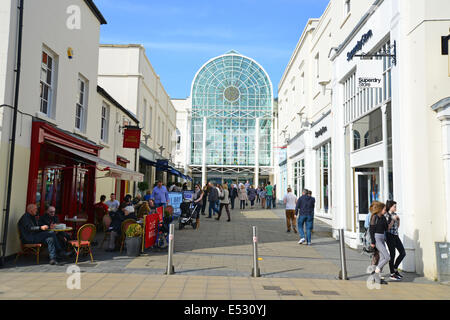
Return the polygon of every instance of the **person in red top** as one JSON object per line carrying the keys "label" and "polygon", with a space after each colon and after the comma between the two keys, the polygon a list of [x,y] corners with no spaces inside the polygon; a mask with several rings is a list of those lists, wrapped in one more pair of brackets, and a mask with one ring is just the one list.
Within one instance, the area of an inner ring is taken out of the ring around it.
{"label": "person in red top", "polygon": [[103,194],[100,198],[100,202],[96,203],[94,206],[96,208],[100,207],[104,209],[107,213],[109,209],[108,205],[105,204],[106,196],[104,195]]}

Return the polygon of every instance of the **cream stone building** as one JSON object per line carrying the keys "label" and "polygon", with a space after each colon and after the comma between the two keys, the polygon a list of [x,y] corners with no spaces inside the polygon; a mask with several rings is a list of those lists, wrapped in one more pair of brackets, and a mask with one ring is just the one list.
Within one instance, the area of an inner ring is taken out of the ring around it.
{"label": "cream stone building", "polygon": [[[145,48],[141,45],[136,44],[124,45],[100,44],[98,76],[100,86],[113,93],[118,102],[131,112],[137,115],[142,129],[140,156],[140,166],[139,171],[145,175],[145,180],[152,186],[156,180],[161,180],[165,183],[179,179],[181,174],[178,170],[173,170],[176,147],[176,111],[169,97],[164,88],[159,76],[158,76],[145,53]],[[157,164],[158,160],[168,160],[169,167],[160,168]]]}
{"label": "cream stone building", "polygon": [[398,202],[398,211],[402,222],[399,232],[406,250],[406,257],[400,267],[405,271],[417,272],[431,279],[442,278],[448,260],[446,255],[438,253],[449,246],[450,228],[449,147],[449,59],[443,48],[444,39],[448,39],[450,22],[448,1],[419,1],[383,0],[351,1],[331,0],[320,19],[312,19],[308,22],[279,85],[279,138],[286,141],[286,158],[280,169],[283,179],[299,193],[303,187],[312,190],[316,200],[316,217],[330,224],[336,237],[338,229],[345,229],[345,242],[355,249],[361,245],[365,219],[369,212],[370,203],[392,199]]}
{"label": "cream stone building", "polygon": [[[55,206],[61,221],[67,216],[86,215],[90,223],[94,220],[93,204],[96,199],[96,178],[105,174],[112,185],[118,180],[142,180],[143,176],[129,169],[134,167],[134,158],[114,144],[102,140],[101,124],[103,103],[97,91],[98,49],[101,25],[107,22],[92,0],[29,1],[10,0],[0,2],[0,97],[0,206],[5,214],[0,215],[2,251],[2,259],[19,251],[19,237],[17,231],[17,222],[25,211],[27,204],[34,203],[39,207],[38,214],[42,214],[49,205]],[[128,168],[118,165],[115,158],[107,152],[117,153],[131,159]],[[15,142],[13,155],[10,140]],[[13,127],[16,123],[15,137],[13,140]],[[23,16],[22,28],[18,20]],[[14,121],[14,110],[17,110],[17,117]],[[15,70],[20,70],[20,79]],[[114,132],[111,124],[110,134]]]}

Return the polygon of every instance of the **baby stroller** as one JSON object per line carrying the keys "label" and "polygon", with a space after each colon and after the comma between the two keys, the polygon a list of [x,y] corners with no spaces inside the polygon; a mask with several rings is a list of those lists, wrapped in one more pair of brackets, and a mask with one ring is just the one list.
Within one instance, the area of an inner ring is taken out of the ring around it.
{"label": "baby stroller", "polygon": [[195,230],[197,226],[196,220],[198,217],[198,205],[194,205],[194,203],[189,201],[190,202],[186,201],[180,204],[181,213],[179,219],[179,225],[178,229],[180,230],[184,228],[184,226],[189,225],[191,225]]}
{"label": "baby stroller", "polygon": [[162,221],[158,221],[157,228],[157,235],[155,243],[155,248],[162,249],[167,248],[169,241],[168,236],[169,238],[169,226],[172,221],[172,217],[170,216],[168,217],[164,217]]}

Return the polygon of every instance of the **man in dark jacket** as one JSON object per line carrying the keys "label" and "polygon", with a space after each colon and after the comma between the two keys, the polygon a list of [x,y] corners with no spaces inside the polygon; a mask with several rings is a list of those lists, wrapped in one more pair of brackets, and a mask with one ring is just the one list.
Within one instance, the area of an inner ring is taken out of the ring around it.
{"label": "man in dark jacket", "polygon": [[237,186],[234,184],[233,183],[231,189],[230,193],[231,205],[231,209],[234,210],[235,200],[238,196],[238,193]]}
{"label": "man in dark jacket", "polygon": [[19,230],[22,243],[27,244],[47,244],[49,253],[50,261],[50,265],[54,265],[58,264],[57,259],[62,257],[67,256],[60,245],[54,232],[46,231],[49,229],[49,225],[42,225],[40,226],[36,220],[37,206],[34,204],[29,204],[27,207],[26,213],[22,216],[18,223]]}
{"label": "man in dark jacket", "polygon": [[[45,214],[39,218],[38,223],[39,226],[47,225],[48,226],[52,229],[55,225],[59,223],[59,221],[58,217],[55,213],[56,209],[52,206],[50,206],[47,210]],[[60,245],[62,248],[67,249],[67,245],[69,240],[70,240],[70,235],[64,232],[57,232],[56,235]]]}
{"label": "man in dark jacket", "polygon": [[306,189],[302,191],[302,196],[298,199],[296,207],[296,216],[299,215],[297,220],[299,233],[300,233],[300,241],[297,243],[301,244],[305,243],[305,237],[304,226],[306,222],[306,244],[311,246],[311,232],[313,224],[314,215],[315,199],[308,195],[308,190]]}
{"label": "man in dark jacket", "polygon": [[219,209],[217,207],[217,203],[219,200],[219,194],[217,188],[211,183],[208,184],[209,190],[208,196],[209,208],[209,216],[206,218],[212,218],[212,211],[219,213]]}

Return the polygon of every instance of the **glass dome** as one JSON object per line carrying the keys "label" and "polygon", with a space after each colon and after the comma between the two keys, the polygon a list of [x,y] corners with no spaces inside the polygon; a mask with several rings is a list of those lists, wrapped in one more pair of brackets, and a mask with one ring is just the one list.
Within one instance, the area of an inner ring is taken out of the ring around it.
{"label": "glass dome", "polygon": [[192,100],[192,131],[191,164],[196,165],[202,165],[202,159],[203,118],[207,117],[207,165],[255,166],[255,149],[256,119],[259,119],[259,164],[263,166],[270,166],[271,160],[271,140],[273,99],[272,86],[267,74],[261,66],[253,60],[232,51],[226,54],[210,60],[199,70],[193,81],[191,94]]}

